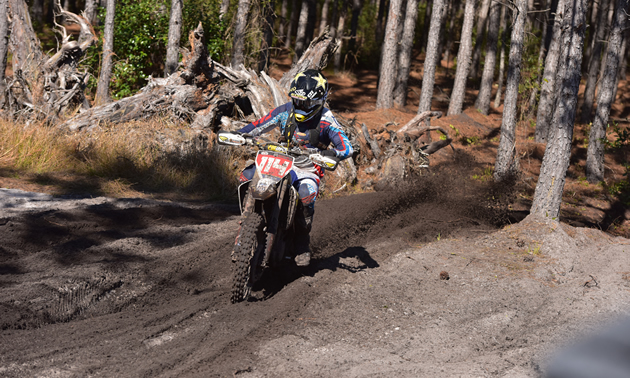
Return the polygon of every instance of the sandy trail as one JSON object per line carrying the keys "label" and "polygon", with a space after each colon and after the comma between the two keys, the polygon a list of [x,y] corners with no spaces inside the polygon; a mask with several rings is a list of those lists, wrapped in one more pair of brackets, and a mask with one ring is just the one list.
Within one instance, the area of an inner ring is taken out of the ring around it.
{"label": "sandy trail", "polygon": [[[630,244],[627,239],[611,237],[598,231],[532,219],[497,229],[495,216],[483,200],[485,192],[452,184],[453,179],[435,178],[401,191],[372,193],[318,201],[313,234],[316,261],[306,270],[291,270],[267,277],[250,302],[230,305],[230,250],[239,218],[235,205],[189,205],[140,200],[85,199],[75,203],[55,203],[50,197],[21,202],[12,193],[13,205],[3,207],[0,221],[0,375],[9,377],[160,376],[219,376],[223,377],[304,376],[320,377],[416,376],[536,376],[545,366],[552,350],[576,333],[626,312],[629,301]],[[440,272],[448,272],[449,280],[441,279]]]}

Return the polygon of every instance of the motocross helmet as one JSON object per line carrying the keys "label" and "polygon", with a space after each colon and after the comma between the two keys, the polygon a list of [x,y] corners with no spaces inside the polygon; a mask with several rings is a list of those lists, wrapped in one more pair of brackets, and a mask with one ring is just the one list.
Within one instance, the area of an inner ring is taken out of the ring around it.
{"label": "motocross helmet", "polygon": [[305,122],[312,118],[322,110],[328,94],[329,88],[327,80],[319,70],[313,69],[308,69],[297,74],[292,81],[289,93],[293,103],[295,121],[300,122]]}

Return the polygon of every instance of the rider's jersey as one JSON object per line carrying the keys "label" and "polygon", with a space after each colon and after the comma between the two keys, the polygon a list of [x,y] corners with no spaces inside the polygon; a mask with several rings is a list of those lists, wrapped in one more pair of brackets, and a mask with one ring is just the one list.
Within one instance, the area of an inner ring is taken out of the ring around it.
{"label": "rider's jersey", "polygon": [[[298,123],[295,131],[291,137],[293,143],[298,144],[301,140],[307,148],[319,148],[319,146],[311,145],[308,140],[309,130],[319,128],[319,141],[320,145],[327,146],[332,142],[337,158],[341,159],[345,159],[352,156],[353,148],[347,136],[342,130],[332,112],[328,108],[323,108],[320,116],[316,116],[306,122]],[[256,136],[269,132],[279,125],[281,135],[285,135],[286,128],[290,126],[290,117],[293,111],[293,106],[291,101],[274,109],[267,115],[251,123],[238,131]],[[300,168],[301,162],[296,161],[295,164]],[[320,176],[324,173],[318,169]]]}

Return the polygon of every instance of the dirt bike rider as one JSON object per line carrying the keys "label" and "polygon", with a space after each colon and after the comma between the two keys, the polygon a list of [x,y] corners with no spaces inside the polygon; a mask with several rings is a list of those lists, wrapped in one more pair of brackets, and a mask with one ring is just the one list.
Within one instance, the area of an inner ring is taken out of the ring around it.
{"label": "dirt bike rider", "polygon": [[[322,155],[336,157],[342,160],[352,156],[353,150],[348,138],[339,125],[331,111],[324,106],[329,90],[328,82],[324,76],[319,70],[309,69],[297,74],[291,82],[289,94],[291,101],[276,108],[265,116],[247,125],[238,131],[255,136],[268,132],[280,125],[281,141],[287,142],[289,146],[298,146],[305,148],[321,150]],[[302,211],[298,211],[296,222],[295,263],[299,266],[309,266],[311,257],[310,242],[310,234],[314,212],[314,204],[319,191],[320,180],[324,174],[324,170],[315,165],[306,157],[296,158],[291,175],[292,183],[298,192],[302,206]],[[252,165],[244,169],[240,178],[242,182],[251,180],[256,168]],[[331,142],[335,149],[326,149]]]}

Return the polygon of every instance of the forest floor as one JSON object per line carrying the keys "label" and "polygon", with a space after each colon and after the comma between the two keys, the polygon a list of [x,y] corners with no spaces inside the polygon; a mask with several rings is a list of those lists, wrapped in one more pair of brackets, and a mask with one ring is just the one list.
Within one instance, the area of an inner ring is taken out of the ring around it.
{"label": "forest floor", "polygon": [[[343,195],[318,200],[312,236],[314,262],[306,269],[291,267],[264,278],[249,302],[230,305],[230,252],[239,219],[236,203],[210,204],[139,199],[94,198],[68,199],[18,191],[49,192],[53,190],[16,177],[0,177],[0,200],[0,376],[75,377],[93,376],[230,377],[366,377],[524,377],[539,376],[559,346],[628,312],[630,301],[630,269],[627,208],[602,186],[589,184],[583,179],[585,125],[578,125],[560,222],[529,217],[522,220],[528,211],[544,149],[531,140],[534,131],[527,119],[519,124],[517,145],[523,173],[509,203],[493,200],[492,170],[502,114],[499,107],[487,117],[469,108],[462,114],[432,121],[455,134],[454,144],[433,156],[431,173],[394,190]],[[341,117],[354,118],[370,127],[392,122],[402,125],[416,114],[420,61],[417,62],[406,109],[375,111],[377,72],[365,70],[343,75],[328,75],[332,84],[331,107]],[[623,156],[613,156],[607,160],[609,184],[624,179]],[[446,93],[435,96],[434,109],[446,112]],[[444,91],[451,86],[441,73],[437,83]],[[471,107],[475,93],[469,92],[465,106]],[[626,109],[616,108],[614,116],[624,118]]]}

